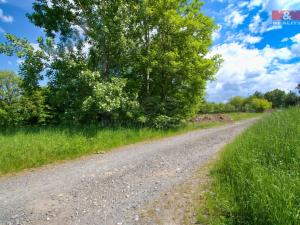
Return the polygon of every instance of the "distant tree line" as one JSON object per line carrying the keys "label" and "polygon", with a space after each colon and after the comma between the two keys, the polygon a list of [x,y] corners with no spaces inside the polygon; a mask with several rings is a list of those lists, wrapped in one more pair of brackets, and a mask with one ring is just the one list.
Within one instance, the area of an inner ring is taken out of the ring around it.
{"label": "distant tree line", "polygon": [[212,33],[217,28],[213,20],[201,12],[202,2],[198,0],[171,0],[159,1],[145,0],[137,1],[115,0],[51,0],[51,4],[45,0],[35,0],[33,4],[33,12],[27,15],[32,23],[45,31],[45,37],[38,37],[38,48],[32,46],[28,40],[6,33],[7,42],[0,44],[0,53],[21,58],[21,63],[18,76],[8,71],[1,72],[0,117],[0,125],[25,125],[70,123],[74,124],[107,123],[136,123],[160,127],[175,124],[196,114],[203,99],[207,81],[213,78],[219,67],[221,60],[219,56],[208,57],[209,49],[212,43]]}
{"label": "distant tree line", "polygon": [[[200,108],[200,113],[215,113],[238,112],[263,112],[272,109],[284,108],[294,106],[300,103],[300,97],[295,93],[291,91],[288,93],[278,89],[276,89],[265,93],[257,92],[247,98],[245,98],[238,96],[231,98],[228,103],[211,103],[207,102],[203,104]],[[297,88],[300,94],[300,83]]]}

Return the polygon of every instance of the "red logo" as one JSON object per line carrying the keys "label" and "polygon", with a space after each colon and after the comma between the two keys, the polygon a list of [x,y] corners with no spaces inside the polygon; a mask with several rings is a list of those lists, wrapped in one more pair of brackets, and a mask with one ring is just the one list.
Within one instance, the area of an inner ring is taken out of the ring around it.
{"label": "red logo", "polygon": [[300,21],[300,10],[295,11],[291,10],[275,10],[277,11],[272,11],[272,20],[275,21]]}

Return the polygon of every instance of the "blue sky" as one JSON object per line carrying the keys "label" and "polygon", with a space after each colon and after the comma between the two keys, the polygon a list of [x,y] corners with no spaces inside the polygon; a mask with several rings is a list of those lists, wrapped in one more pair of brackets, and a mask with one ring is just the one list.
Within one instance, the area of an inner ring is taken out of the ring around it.
{"label": "blue sky", "polygon": [[[271,15],[272,10],[300,10],[300,0],[205,0],[205,4],[203,9],[206,14],[214,18],[216,22],[219,26],[219,30],[214,33],[214,45],[211,50],[211,55],[218,54],[222,55],[224,62],[216,76],[216,80],[209,83],[207,91],[207,100],[212,101],[223,102],[236,95],[245,96],[252,94],[255,90],[265,92],[277,88],[288,91],[293,90],[300,81],[300,25],[286,25],[280,26],[272,24]],[[36,38],[43,34],[42,30],[31,25],[25,15],[25,14],[31,11],[31,5],[34,0],[0,0],[0,42],[4,41],[3,34],[6,32],[12,33],[20,37],[25,37],[34,44],[36,43]],[[18,61],[16,58],[0,56],[0,70],[18,70]]]}

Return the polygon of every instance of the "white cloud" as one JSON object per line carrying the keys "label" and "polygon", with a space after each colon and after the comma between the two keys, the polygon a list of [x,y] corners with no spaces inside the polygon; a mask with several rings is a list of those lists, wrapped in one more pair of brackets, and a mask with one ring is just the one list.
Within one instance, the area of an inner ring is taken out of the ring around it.
{"label": "white cloud", "polygon": [[267,0],[265,4],[265,8],[271,10],[287,10],[298,9],[300,1],[300,0]]}
{"label": "white cloud", "polygon": [[248,3],[248,8],[251,9],[255,8],[256,7],[261,6],[263,4],[263,0],[250,0],[249,5]]}
{"label": "white cloud", "polygon": [[238,8],[242,8],[248,5],[250,3],[247,1],[243,1],[239,3],[238,4]]}
{"label": "white cloud", "polygon": [[285,48],[275,49],[268,46],[261,50],[259,49],[247,48],[246,44],[233,42],[216,46],[212,50],[211,54],[220,54],[223,56],[224,62],[217,75],[217,80],[208,85],[208,95],[210,101],[223,101],[237,95],[246,96],[255,92],[256,90],[265,92],[276,88],[280,88],[284,90],[293,90],[297,83],[299,75],[297,71],[300,69],[300,63],[296,64],[288,64],[288,61],[294,57],[290,48]]}
{"label": "white cloud", "polygon": [[256,36],[246,35],[244,36],[243,37],[243,42],[245,43],[254,44],[259,43],[262,39],[262,37]]}
{"label": "white cloud", "polygon": [[260,28],[260,26],[262,22],[262,20],[259,14],[258,14],[254,16],[250,24],[249,25],[249,30],[253,33],[258,33]]}
{"label": "white cloud", "polygon": [[297,44],[292,45],[291,49],[293,54],[294,54],[295,57],[300,57],[300,44],[299,43]]}
{"label": "white cloud", "polygon": [[268,45],[263,49],[261,50],[261,54],[266,58],[270,59],[271,60],[277,59],[282,60],[288,60],[292,58],[293,58],[293,56],[290,50],[291,49],[285,48],[280,48],[278,49],[272,48]]}
{"label": "white cloud", "polygon": [[290,38],[293,42],[298,43],[300,43],[300,33],[298,33],[298,34],[291,38]]}
{"label": "white cloud", "polygon": [[7,3],[7,0],[0,0],[0,3]]}
{"label": "white cloud", "polygon": [[5,15],[2,9],[0,9],[0,20],[2,20],[2,21],[7,23],[11,23],[15,20],[14,19],[13,17],[9,15]]}
{"label": "white cloud", "polygon": [[260,13],[257,13],[253,18],[251,22],[248,27],[249,27],[249,30],[253,33],[262,33],[260,34],[273,30],[281,29],[283,27],[280,25],[274,25],[272,24],[271,15],[267,20],[263,20],[260,15]]}
{"label": "white cloud", "polygon": [[228,33],[227,32],[227,37],[226,41],[227,43],[236,42],[246,44],[255,44],[260,42],[263,38],[264,37],[249,35],[251,34],[238,33],[240,34]]}
{"label": "white cloud", "polygon": [[290,39],[295,43],[291,46],[291,50],[295,57],[300,57],[300,33],[298,33],[298,34],[291,38]]}
{"label": "white cloud", "polygon": [[261,7],[261,11],[264,11],[269,10],[267,11],[276,10],[293,10],[298,9],[298,8],[300,1],[300,0],[250,0],[249,5],[248,3],[248,8],[251,10],[257,7]]}
{"label": "white cloud", "polygon": [[297,85],[299,82],[299,77],[300,63],[295,63],[297,64],[280,64],[278,65],[278,69],[271,72],[255,78],[255,82],[257,85],[255,86],[257,90],[264,92],[274,89],[278,88],[283,90],[288,91],[294,90]]}
{"label": "white cloud", "polygon": [[243,24],[244,20],[247,18],[248,14],[244,15],[237,11],[238,10],[233,10],[233,12],[225,17],[225,21],[228,26],[232,26],[234,28],[238,27],[241,24]]}
{"label": "white cloud", "polygon": [[[239,1],[235,0],[231,1],[227,0],[228,5],[221,13],[221,18],[227,26],[224,26],[222,32],[226,38],[223,43],[212,48],[211,54],[222,54],[224,62],[216,76],[216,81],[211,82],[208,86],[208,100],[221,102],[237,95],[247,96],[254,93],[257,90],[263,92],[278,88],[288,91],[293,90],[300,80],[299,74],[300,68],[300,63],[298,59],[296,63],[294,59],[300,58],[300,33],[291,38],[278,39],[284,42],[290,41],[285,47],[281,48],[268,45],[263,48],[254,48],[253,45],[259,43],[264,38],[270,38],[263,33],[282,28],[282,26],[273,25],[271,16],[272,10],[291,9],[297,9],[300,5],[300,0],[248,0],[247,6],[243,0]],[[254,15],[250,19],[250,23],[245,26],[238,26],[246,22],[247,15]],[[232,29],[237,27],[241,29]],[[215,34],[216,38],[219,35]]]}
{"label": "white cloud", "polygon": [[220,38],[221,36],[222,25],[219,25],[218,29],[213,32],[212,37],[214,41]]}

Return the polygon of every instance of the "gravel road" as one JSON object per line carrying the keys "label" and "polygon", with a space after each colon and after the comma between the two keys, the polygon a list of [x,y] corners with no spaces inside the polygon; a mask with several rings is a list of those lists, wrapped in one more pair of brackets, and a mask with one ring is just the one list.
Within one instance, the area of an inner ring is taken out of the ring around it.
{"label": "gravel road", "polygon": [[14,176],[0,178],[0,225],[13,224],[34,225],[114,225],[141,224],[139,213],[145,204],[160,198],[162,194],[183,182],[198,168],[247,127],[254,123],[257,119],[251,119],[243,121],[209,129],[194,131],[189,133],[152,142],[146,142],[124,147],[102,155],[95,155],[57,165],[53,165],[31,171],[27,171]]}

